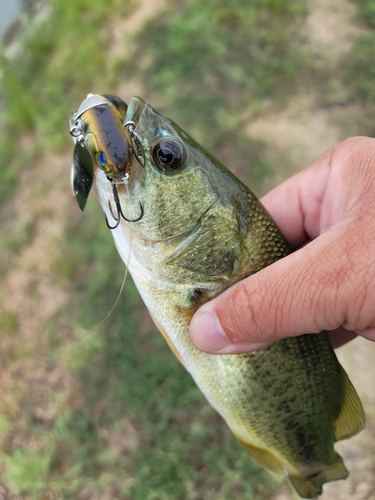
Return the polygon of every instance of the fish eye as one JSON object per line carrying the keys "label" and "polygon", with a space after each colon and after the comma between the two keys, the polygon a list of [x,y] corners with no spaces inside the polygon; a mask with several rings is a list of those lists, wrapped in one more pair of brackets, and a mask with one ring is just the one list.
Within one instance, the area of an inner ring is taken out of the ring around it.
{"label": "fish eye", "polygon": [[154,162],[157,166],[163,170],[168,171],[172,171],[176,169],[182,165],[184,161],[185,157],[185,152],[183,146],[179,142],[169,139],[162,139],[159,143],[154,146],[152,153],[153,158]]}
{"label": "fish eye", "polygon": [[98,152],[96,156],[97,162],[99,166],[99,167],[103,168],[105,167],[107,163],[107,159],[105,153],[103,152]]}

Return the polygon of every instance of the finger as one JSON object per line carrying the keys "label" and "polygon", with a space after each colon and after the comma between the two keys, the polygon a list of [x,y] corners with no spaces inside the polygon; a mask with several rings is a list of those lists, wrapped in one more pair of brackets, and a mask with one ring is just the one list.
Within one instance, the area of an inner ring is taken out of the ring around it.
{"label": "finger", "polygon": [[369,198],[366,205],[371,206],[373,202],[373,190],[375,161],[375,139],[364,137],[355,137],[346,140],[327,151],[309,167],[289,179],[264,196],[261,201],[273,218],[292,247],[296,248],[320,235],[341,220],[352,211],[358,209],[358,204],[365,204],[365,198]]}
{"label": "finger", "polygon": [[293,248],[299,247],[307,241],[318,236],[320,232],[320,218],[322,203],[327,181],[330,171],[330,152],[328,152],[317,161],[307,168],[287,180],[275,188],[267,194],[260,200]]}

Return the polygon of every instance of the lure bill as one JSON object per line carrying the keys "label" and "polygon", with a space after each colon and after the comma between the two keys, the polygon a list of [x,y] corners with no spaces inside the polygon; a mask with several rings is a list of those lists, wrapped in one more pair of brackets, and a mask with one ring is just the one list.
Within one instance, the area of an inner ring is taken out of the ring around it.
{"label": "lure bill", "polygon": [[163,117],[138,97],[133,97],[128,106],[116,96],[89,94],[70,119],[70,132],[75,142],[72,172],[72,187],[79,206],[83,211],[92,186],[97,193],[120,255],[126,264],[153,319],[174,353],[189,372],[210,403],[223,417],[234,434],[255,461],[270,471],[287,477],[302,498],[318,498],[325,482],[346,478],[348,474],[341,458],[334,449],[334,442],[356,435],[364,426],[365,418],[358,395],[336,357],[325,332],[281,340],[261,350],[247,354],[218,356],[200,352],[190,341],[188,330],[191,318],[200,305],[219,294],[234,283],[258,271],[290,253],[289,245],[261,204],[249,189],[173,122]]}

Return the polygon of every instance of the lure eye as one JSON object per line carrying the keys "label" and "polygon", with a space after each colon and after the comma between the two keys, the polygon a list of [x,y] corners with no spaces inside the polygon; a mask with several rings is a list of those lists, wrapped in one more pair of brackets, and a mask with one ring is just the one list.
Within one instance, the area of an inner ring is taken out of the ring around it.
{"label": "lure eye", "polygon": [[163,170],[167,171],[171,171],[175,170],[183,164],[185,157],[185,152],[183,146],[178,142],[173,140],[167,139],[162,139],[159,143],[154,146],[152,154],[154,162],[157,166]]}
{"label": "lure eye", "polygon": [[106,164],[107,164],[107,160],[106,156],[104,152],[99,152],[97,155],[97,160],[99,167],[104,168],[105,168]]}

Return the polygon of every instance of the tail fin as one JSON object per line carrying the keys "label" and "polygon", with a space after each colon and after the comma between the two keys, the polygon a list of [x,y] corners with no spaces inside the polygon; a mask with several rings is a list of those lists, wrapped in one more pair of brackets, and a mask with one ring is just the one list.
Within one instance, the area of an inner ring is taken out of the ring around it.
{"label": "tail fin", "polygon": [[317,499],[322,493],[322,487],[324,483],[341,479],[346,479],[349,475],[347,470],[344,465],[341,457],[337,454],[337,460],[335,464],[310,477],[289,476],[289,479],[295,489],[302,498],[311,499]]}

